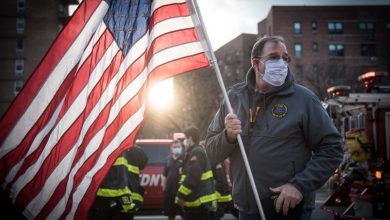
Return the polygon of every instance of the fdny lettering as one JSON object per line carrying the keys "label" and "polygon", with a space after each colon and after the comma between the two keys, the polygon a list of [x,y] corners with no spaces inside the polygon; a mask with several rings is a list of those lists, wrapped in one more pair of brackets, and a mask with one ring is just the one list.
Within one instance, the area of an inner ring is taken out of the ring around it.
{"label": "fdny lettering", "polygon": [[141,178],[140,185],[143,186],[161,186],[162,184],[162,174],[141,174]]}

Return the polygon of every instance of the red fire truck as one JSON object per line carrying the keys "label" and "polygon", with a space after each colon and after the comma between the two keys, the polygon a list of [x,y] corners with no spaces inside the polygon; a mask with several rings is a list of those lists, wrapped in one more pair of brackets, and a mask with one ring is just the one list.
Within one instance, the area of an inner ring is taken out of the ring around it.
{"label": "red fire truck", "polygon": [[344,138],[345,142],[345,149],[344,160],[330,180],[330,184],[332,193],[324,203],[322,209],[333,215],[337,219],[386,219],[385,202],[385,194],[388,194],[390,174],[389,169],[390,147],[390,88],[388,72],[368,72],[358,77],[358,80],[363,83],[365,91],[360,93],[350,93],[350,86],[336,86],[328,89],[329,98],[323,102],[324,107],[327,109],[335,124]]}

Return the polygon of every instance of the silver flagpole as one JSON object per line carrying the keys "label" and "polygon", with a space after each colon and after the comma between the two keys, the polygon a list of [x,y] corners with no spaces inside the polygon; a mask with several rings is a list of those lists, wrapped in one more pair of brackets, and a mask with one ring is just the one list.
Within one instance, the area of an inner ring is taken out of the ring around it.
{"label": "silver flagpole", "polygon": [[[210,63],[213,67],[216,73],[217,78],[220,86],[221,87],[226,104],[230,113],[233,113],[233,109],[230,102],[226,90],[221,74],[218,63],[211,45],[199,8],[196,0],[186,0],[191,3],[190,5],[200,21],[194,23],[195,25],[199,24],[197,27],[198,32],[206,41],[206,47],[209,51],[208,58]],[[237,139],[247,172],[251,185],[257,205],[262,219],[266,220],[261,202],[259,196],[255,182],[253,176],[249,163],[245,150],[242,140],[241,135],[237,134]],[[194,21],[194,16],[193,19]],[[196,17],[195,20],[196,21]]]}

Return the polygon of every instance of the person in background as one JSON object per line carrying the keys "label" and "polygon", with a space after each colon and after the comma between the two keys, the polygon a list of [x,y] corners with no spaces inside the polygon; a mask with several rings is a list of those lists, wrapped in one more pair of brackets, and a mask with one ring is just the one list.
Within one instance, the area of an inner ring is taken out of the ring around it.
{"label": "person in background", "polygon": [[219,219],[217,216],[217,196],[213,180],[213,175],[210,163],[203,148],[199,147],[200,133],[198,129],[194,127],[191,127],[185,130],[185,139],[183,143],[186,153],[183,166],[183,173],[181,177],[180,186],[176,195],[175,203],[184,208],[184,215],[187,220],[202,220]]}
{"label": "person in background", "polygon": [[[232,197],[229,189],[229,185],[226,173],[226,167],[224,162],[220,163],[219,163],[215,165],[210,161],[212,168],[214,178],[214,182],[217,194],[217,202],[218,206],[217,211],[217,215],[221,218],[224,216],[225,210],[229,208],[229,205],[232,201]],[[204,140],[200,142],[200,146],[204,149],[205,149],[205,142]]]}
{"label": "person in background", "polygon": [[167,159],[164,169],[162,185],[163,190],[164,194],[164,200],[163,207],[164,215],[168,216],[168,220],[174,220],[177,214],[181,215],[183,220],[183,212],[181,208],[175,202],[175,197],[178,190],[179,186],[180,177],[183,164],[184,151],[180,141],[174,140],[171,146],[171,153]]}
{"label": "person in background", "polygon": [[288,67],[290,59],[284,39],[279,36],[265,36],[255,42],[251,54],[251,67],[247,74],[246,81],[235,85],[227,92],[234,113],[229,113],[226,103],[222,103],[208,129],[206,140],[206,151],[211,161],[220,162],[230,158],[230,170],[233,183],[233,198],[239,213],[240,220],[261,219],[253,192],[238,144],[237,135],[241,135],[253,176],[267,219],[300,219],[304,199],[312,192],[323,186],[341,162],[343,154],[342,145],[342,138],[332,122],[317,96],[308,89],[295,83]]}
{"label": "person in background", "polygon": [[144,151],[140,147],[136,145],[124,151],[123,151],[113,164],[101,184],[94,202],[90,210],[89,219],[94,220],[99,219],[103,220],[118,219],[125,219],[129,220],[134,219],[134,214],[143,202],[143,196],[144,190],[140,183],[140,177],[139,179],[140,170],[143,170],[147,163],[148,158]]}

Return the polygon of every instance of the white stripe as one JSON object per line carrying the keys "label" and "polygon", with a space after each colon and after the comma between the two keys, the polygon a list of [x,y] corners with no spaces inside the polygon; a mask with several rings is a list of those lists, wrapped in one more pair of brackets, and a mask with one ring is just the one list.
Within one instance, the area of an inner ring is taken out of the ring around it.
{"label": "white stripe", "polygon": [[4,186],[12,181],[24,162],[24,161],[30,154],[36,150],[43,139],[53,127],[54,126],[61,109],[63,105],[64,101],[65,98],[63,98],[59,105],[57,107],[54,113],[44,128],[35,136],[34,140],[29,148],[28,152],[24,156],[16,165],[12,167],[6,178],[5,183],[3,184],[3,188]]}
{"label": "white stripe", "polygon": [[[165,20],[156,24],[151,32],[151,39],[153,40],[159,36],[163,35],[164,34],[169,33],[174,31],[186,29],[195,27],[190,16],[186,16],[188,17],[178,17]],[[151,40],[150,43],[152,42]]]}
{"label": "white stripe", "polygon": [[[53,147],[56,145],[63,135],[83,111],[86,105],[88,96],[103,74],[105,69],[110,65],[111,61],[116,54],[118,50],[118,48],[114,42],[113,42],[97,65],[91,74],[90,79],[88,86],[84,87],[77,97],[68,110],[54,128],[44,149],[37,160],[23,175],[18,178],[14,185],[15,195],[16,196],[25,185],[32,180],[41,167],[46,158],[50,153]],[[12,197],[14,199],[17,197]]]}
{"label": "white stripe", "polygon": [[51,101],[54,95],[70,71],[78,62],[89,40],[103,18],[108,8],[106,1],[102,1],[81,32],[59,62],[45,82],[37,94],[35,99],[31,103],[15,125],[15,126],[5,140],[0,148],[0,159],[19,145],[22,140],[35,123]]}
{"label": "white stripe", "polygon": [[157,1],[153,1],[151,8],[152,12],[153,12],[160,7],[167,5],[176,4],[178,4],[186,2],[185,0],[159,0]]}
{"label": "white stripe", "polygon": [[182,57],[185,57],[197,54],[203,52],[203,49],[201,44],[197,41],[198,42],[192,42],[185,44],[184,44],[169,48],[170,49],[163,50],[153,56],[153,58],[149,64],[148,67],[152,70],[162,64],[178,59]]}
{"label": "white stripe", "polygon": [[70,212],[65,219],[74,219],[74,216],[79,204],[83,198],[86,191],[90,185],[93,177],[106,163],[108,158],[112,153],[122,142],[126,138],[131,134],[138,125],[142,122],[145,108],[145,104],[143,104],[141,108],[130,118],[124,123],[117,134],[109,144],[102,152],[94,167],[87,173],[83,180],[77,188],[73,195],[73,203],[72,208]]}
{"label": "white stripe", "polygon": [[92,39],[86,48],[81,58],[78,66],[77,71],[79,71],[79,68],[84,64],[85,60],[89,57],[92,52],[93,48],[96,43],[100,38],[106,29],[107,28],[104,22],[102,22],[99,26]]}

